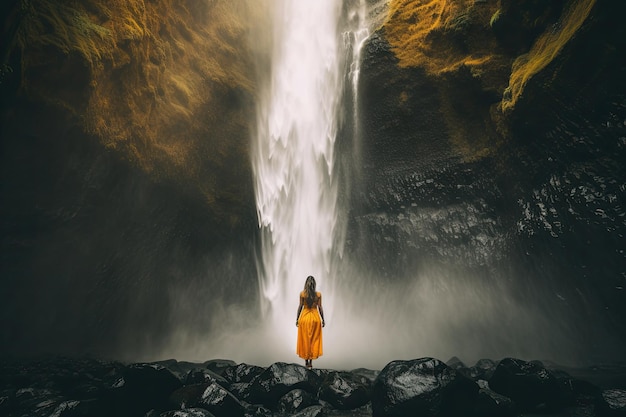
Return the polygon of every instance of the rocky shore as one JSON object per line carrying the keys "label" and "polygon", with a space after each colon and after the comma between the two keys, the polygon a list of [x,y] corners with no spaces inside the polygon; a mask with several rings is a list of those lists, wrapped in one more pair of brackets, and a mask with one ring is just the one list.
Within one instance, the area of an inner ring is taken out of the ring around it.
{"label": "rocky shore", "polygon": [[309,370],[300,365],[280,362],[264,367],[224,360],[212,360],[202,363],[195,363],[172,360],[150,363],[127,364],[89,359],[51,358],[39,360],[1,360],[0,365],[0,416],[52,416],[56,417],[97,416],[195,417],[248,416],[447,416],[626,416],[626,364],[570,369],[546,363],[509,358],[498,361],[484,359],[469,367],[455,357],[445,363],[433,357],[389,362],[382,370],[357,369],[349,371],[322,369]]}

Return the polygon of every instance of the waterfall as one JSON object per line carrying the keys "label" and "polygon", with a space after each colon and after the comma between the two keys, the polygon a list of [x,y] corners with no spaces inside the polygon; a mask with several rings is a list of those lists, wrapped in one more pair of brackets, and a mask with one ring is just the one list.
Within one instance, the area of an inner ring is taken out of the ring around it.
{"label": "waterfall", "polygon": [[[341,253],[343,229],[338,201],[338,185],[335,149],[339,127],[338,116],[341,106],[345,65],[345,42],[341,44],[342,3],[336,0],[296,1],[286,0],[276,5],[274,20],[275,28],[271,72],[258,104],[257,135],[253,153],[253,168],[255,176],[257,213],[261,236],[261,247],[259,259],[259,280],[262,314],[269,327],[268,331],[274,330],[281,341],[274,342],[295,352],[295,325],[298,296],[308,275],[315,276],[322,294],[327,318],[332,320],[334,290],[337,278],[334,267]],[[352,67],[352,80],[358,71]]]}

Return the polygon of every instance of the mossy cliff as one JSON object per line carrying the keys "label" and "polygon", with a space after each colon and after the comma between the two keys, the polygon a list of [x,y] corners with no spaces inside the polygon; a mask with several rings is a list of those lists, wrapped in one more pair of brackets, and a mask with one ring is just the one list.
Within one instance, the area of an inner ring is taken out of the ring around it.
{"label": "mossy cliff", "polygon": [[0,129],[2,152],[0,197],[2,214],[0,233],[2,292],[0,351],[21,354],[44,352],[118,354],[145,349],[155,352],[165,340],[162,335],[176,325],[172,315],[187,315],[187,300],[205,300],[192,308],[200,331],[209,331],[217,305],[211,299],[230,305],[234,293],[250,300],[255,288],[253,245],[256,221],[249,152],[250,124],[254,120],[255,68],[260,37],[251,34],[256,24],[263,25],[263,3],[234,0],[106,0],[15,0],[0,4],[2,77],[0,84]]}
{"label": "mossy cliff", "polygon": [[[395,85],[388,94],[396,94],[395,103],[388,101],[384,105],[398,108],[398,115],[415,108],[425,112],[430,126],[423,126],[414,120],[413,124],[427,136],[429,132],[442,138],[452,150],[467,161],[497,154],[498,149],[510,136],[510,123],[518,114],[516,107],[521,100],[537,100],[527,90],[528,83],[552,83],[548,80],[537,81],[541,75],[549,73],[552,81],[559,82],[561,72],[567,72],[567,66],[586,64],[573,46],[578,38],[589,38],[589,32],[599,31],[603,25],[614,25],[615,32],[605,48],[618,47],[619,23],[612,15],[617,10],[601,1],[591,0],[558,0],[541,2],[529,0],[390,0],[387,18],[372,38],[364,66],[373,70],[363,76],[365,95],[371,85]],[[366,99],[363,105],[377,111],[380,107]],[[379,63],[383,58],[394,64],[395,70]],[[384,50],[391,52],[386,59],[376,51]],[[595,71],[611,71],[609,67],[603,66]],[[438,110],[423,110],[434,105]],[[416,113],[412,119],[419,119],[421,115]],[[381,99],[376,93],[371,100]]]}
{"label": "mossy cliff", "polygon": [[[5,61],[14,71],[8,76],[19,85],[18,100],[38,103],[59,112],[66,125],[74,125],[85,137],[85,141],[93,140],[147,174],[158,182],[173,181],[202,196],[207,201],[207,209],[233,226],[242,221],[243,211],[249,210],[250,199],[242,196],[252,194],[249,168],[238,161],[248,160],[249,122],[252,118],[254,89],[254,54],[249,51],[250,21],[258,20],[259,5],[243,1],[151,1],[135,0],[97,1],[30,0],[13,2],[5,6],[8,18],[5,23]],[[16,107],[16,116],[28,119],[17,123],[36,123],[38,115],[28,111],[25,105]]]}

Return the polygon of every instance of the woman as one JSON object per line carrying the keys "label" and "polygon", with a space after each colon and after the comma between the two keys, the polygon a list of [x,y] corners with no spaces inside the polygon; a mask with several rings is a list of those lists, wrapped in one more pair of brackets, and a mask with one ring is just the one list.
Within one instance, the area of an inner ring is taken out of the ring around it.
{"label": "woman", "polygon": [[298,327],[297,348],[297,352],[298,356],[305,360],[305,365],[308,369],[312,369],[312,360],[322,356],[322,329],[325,325],[321,294],[320,292],[316,292],[316,282],[313,276],[308,276],[305,283],[304,289],[300,294],[300,300],[297,315],[296,326]]}

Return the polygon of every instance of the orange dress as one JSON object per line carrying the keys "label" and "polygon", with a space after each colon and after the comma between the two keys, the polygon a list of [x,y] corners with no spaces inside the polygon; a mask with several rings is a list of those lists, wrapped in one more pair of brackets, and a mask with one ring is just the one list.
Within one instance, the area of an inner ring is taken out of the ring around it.
{"label": "orange dress", "polygon": [[323,354],[322,345],[322,331],[321,318],[317,307],[321,305],[321,293],[316,292],[317,300],[310,308],[307,307],[306,300],[306,295],[304,291],[300,295],[300,302],[303,306],[298,321],[297,355],[303,359],[308,360],[316,359]]}

